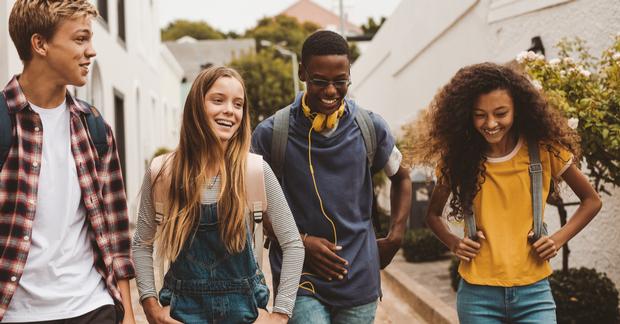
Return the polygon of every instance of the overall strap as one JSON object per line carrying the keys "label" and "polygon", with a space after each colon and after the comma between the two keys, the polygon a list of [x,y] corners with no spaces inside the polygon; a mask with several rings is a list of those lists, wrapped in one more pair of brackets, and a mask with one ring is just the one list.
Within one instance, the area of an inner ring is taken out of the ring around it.
{"label": "overall strap", "polygon": [[371,169],[373,163],[377,145],[377,140],[374,125],[370,116],[369,112],[359,107],[355,116],[355,120],[362,134],[366,149],[368,164]]}
{"label": "overall strap", "polygon": [[284,167],[285,153],[288,140],[289,121],[291,104],[288,106],[275,112],[272,137],[271,152],[271,166],[277,178],[281,181],[284,171]]}
{"label": "overall strap", "polygon": [[2,169],[3,165],[6,160],[11,147],[13,141],[12,122],[11,117],[8,112],[8,108],[6,100],[2,91],[0,91],[0,172]]}
{"label": "overall strap", "polygon": [[532,139],[528,139],[529,167],[528,167],[530,176],[531,188],[531,195],[533,214],[533,237],[529,238],[530,242],[534,242],[542,236],[548,234],[542,220],[542,214],[543,202],[542,198],[543,176],[543,168],[540,160],[538,143]]}
{"label": "overall strap", "polygon": [[264,213],[267,209],[267,203],[265,187],[263,164],[262,156],[257,154],[249,153],[248,155],[246,169],[246,195],[247,205],[249,210],[247,223],[249,228],[253,234],[254,242],[254,253],[258,267],[262,270],[263,248],[264,239],[262,222]]}

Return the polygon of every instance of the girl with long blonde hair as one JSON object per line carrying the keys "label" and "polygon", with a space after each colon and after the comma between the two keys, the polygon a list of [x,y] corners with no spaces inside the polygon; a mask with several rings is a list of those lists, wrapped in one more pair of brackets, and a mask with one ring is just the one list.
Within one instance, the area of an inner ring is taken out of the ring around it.
{"label": "girl with long blonde hair", "polygon": [[[207,323],[221,321],[228,323],[251,323],[255,321],[287,322],[292,312],[303,261],[304,249],[292,215],[277,180],[267,164],[263,163],[267,201],[267,213],[272,220],[274,234],[285,250],[283,271],[273,313],[264,312],[270,294],[254,256],[246,204],[246,166],[250,143],[250,130],[248,100],[242,78],[235,70],[225,67],[211,67],[201,72],[194,82],[185,103],[179,145],[171,154],[158,158],[161,164],[158,172],[147,170],[144,178],[139,216],[133,243],[133,253],[141,302],[150,323]],[[165,275],[163,287],[157,295],[155,286],[153,264],[153,245],[156,246],[157,256],[171,264]],[[165,189],[162,215],[158,219],[153,199],[157,185]]]}

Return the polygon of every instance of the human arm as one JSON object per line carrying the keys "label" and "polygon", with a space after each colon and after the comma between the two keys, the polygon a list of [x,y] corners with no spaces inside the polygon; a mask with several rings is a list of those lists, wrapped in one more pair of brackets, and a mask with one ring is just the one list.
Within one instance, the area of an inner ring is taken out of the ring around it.
{"label": "human arm", "polygon": [[[282,270],[278,286],[278,290],[275,295],[273,314],[264,316],[268,319],[273,321],[279,318],[288,320],[292,313],[295,302],[303,264],[304,256],[304,248],[299,234],[298,229],[283,192],[273,172],[267,163],[264,161],[263,166],[265,178],[265,186],[267,198],[267,213],[270,217],[274,234],[283,252],[282,265]],[[263,320],[260,316],[258,320]]]}
{"label": "human arm", "polygon": [[126,196],[123,181],[121,166],[116,144],[111,128],[106,125],[108,151],[100,158],[101,169],[99,175],[102,195],[105,211],[104,215],[105,219],[112,258],[112,268],[117,281],[125,279],[129,280],[135,277],[135,271],[133,263],[130,256],[131,244],[131,239],[129,229],[129,222]]}
{"label": "human arm", "polygon": [[561,176],[562,178],[573,191],[580,201],[579,206],[573,215],[563,227],[550,236],[543,236],[533,244],[534,249],[541,259],[548,260],[557,255],[557,251],[585,227],[595,216],[600,210],[602,206],[601,200],[596,192],[587,179],[575,165],[571,164]]}
{"label": "human arm", "polygon": [[123,319],[122,324],[135,324],[135,319],[132,306],[129,279],[123,279],[118,281],[118,285],[120,292],[123,306],[124,310],[124,315]]}
{"label": "human arm", "polygon": [[[448,226],[444,221],[442,216],[444,208],[450,195],[450,188],[439,180],[432,193],[426,217],[426,222],[429,227],[441,242],[445,244],[453,254],[463,261],[468,262],[478,254],[480,247],[480,243],[474,241],[467,237],[460,238],[451,232]],[[484,234],[480,231],[477,232],[479,238],[485,239]]]}
{"label": "human arm", "polygon": [[145,173],[141,190],[140,206],[137,223],[137,228],[132,241],[132,255],[136,270],[136,281],[140,297],[141,304],[149,323],[162,323],[166,324],[175,323],[181,323],[172,319],[169,314],[170,310],[169,307],[162,307],[158,302],[155,282],[153,262],[153,242],[157,228],[157,223],[155,219],[155,211],[151,193],[151,173],[148,167]]}
{"label": "human arm", "polygon": [[394,175],[389,177],[391,181],[391,186],[390,197],[391,207],[390,228],[387,237],[378,239],[377,242],[379,252],[381,269],[385,268],[391,261],[396,253],[400,249],[406,227],[407,216],[409,215],[411,204],[411,194],[412,186],[408,170],[400,166]]}

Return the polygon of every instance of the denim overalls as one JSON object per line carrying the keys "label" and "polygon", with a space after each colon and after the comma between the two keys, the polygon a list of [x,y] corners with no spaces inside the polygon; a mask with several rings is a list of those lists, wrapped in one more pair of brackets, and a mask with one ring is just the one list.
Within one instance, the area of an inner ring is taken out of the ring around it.
{"label": "denim overalls", "polygon": [[238,254],[230,254],[221,240],[218,229],[217,204],[206,204],[201,206],[201,218],[194,236],[190,237],[177,258],[164,277],[164,284],[159,294],[161,305],[170,305],[170,311],[171,317],[184,323],[253,323],[258,315],[258,308],[265,308],[269,299],[269,291],[262,273],[257,265],[251,245],[251,237],[248,230],[246,248]]}

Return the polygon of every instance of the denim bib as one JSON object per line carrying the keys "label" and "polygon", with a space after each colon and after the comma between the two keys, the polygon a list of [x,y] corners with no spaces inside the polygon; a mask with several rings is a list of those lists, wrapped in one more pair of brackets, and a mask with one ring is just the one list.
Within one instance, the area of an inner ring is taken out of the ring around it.
{"label": "denim bib", "polygon": [[269,298],[269,291],[262,273],[257,265],[251,245],[251,238],[249,230],[245,249],[237,254],[229,254],[219,235],[219,224],[217,214],[217,204],[201,205],[201,218],[194,235],[190,237],[177,258],[171,265],[164,278],[164,284],[159,294],[160,303],[164,306],[169,305],[171,317],[184,323],[253,323],[258,315],[258,308],[266,308]]}

